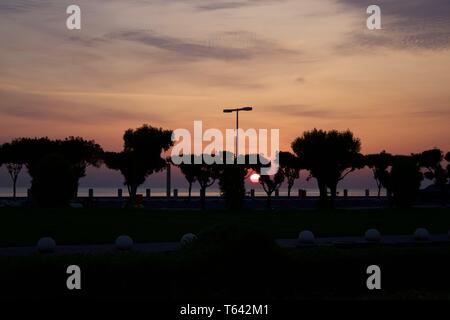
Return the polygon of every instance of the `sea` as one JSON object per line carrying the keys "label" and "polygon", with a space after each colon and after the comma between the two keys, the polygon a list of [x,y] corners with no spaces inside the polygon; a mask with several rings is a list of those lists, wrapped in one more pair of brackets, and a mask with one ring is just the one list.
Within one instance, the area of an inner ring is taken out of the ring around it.
{"label": "sea", "polygon": [[[118,190],[122,188],[123,196],[127,197],[128,193],[126,187],[121,187],[119,186],[115,188],[109,187],[96,187],[92,188],[94,191],[94,196],[99,197],[114,197],[118,195]],[[151,196],[166,196],[166,188],[149,188],[151,191]],[[348,196],[365,196],[365,189],[348,189]],[[12,197],[12,188],[0,187],[0,197]],[[89,196],[89,187],[80,187],[78,191],[78,196],[82,197]],[[216,188],[207,189],[207,196],[220,196],[220,191]],[[27,197],[27,188],[19,187],[17,190],[17,197]],[[318,196],[320,192],[316,189],[306,189],[307,195],[310,196]],[[178,196],[188,196],[188,190],[184,188],[178,188]],[[263,189],[255,188],[255,196],[265,196],[266,194]],[[199,190],[193,188],[192,195],[193,197],[201,196]],[[287,196],[287,189],[280,189],[280,196]],[[146,194],[146,188],[138,188],[138,194]],[[373,188],[369,190],[371,196],[377,195],[377,190]],[[298,196],[298,189],[293,189],[291,192],[291,196]],[[338,196],[343,195],[344,191],[343,189],[338,189]],[[382,197],[386,195],[386,191],[383,189],[381,193]],[[251,189],[247,189],[248,193]]]}

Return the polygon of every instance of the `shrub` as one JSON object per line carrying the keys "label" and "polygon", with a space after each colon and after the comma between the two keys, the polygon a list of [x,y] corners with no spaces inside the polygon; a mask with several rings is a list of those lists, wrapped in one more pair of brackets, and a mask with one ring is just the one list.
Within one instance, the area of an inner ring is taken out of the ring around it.
{"label": "shrub", "polygon": [[183,293],[192,297],[199,297],[204,296],[206,292],[211,292],[211,298],[232,297],[238,298],[253,297],[264,298],[268,296],[283,296],[287,294],[286,289],[280,289],[286,282],[286,270],[290,267],[288,256],[282,251],[271,237],[255,229],[236,225],[217,225],[200,233],[197,240],[184,250],[180,268],[184,274],[179,274],[181,286],[188,291]]}
{"label": "shrub", "polygon": [[77,179],[69,162],[61,156],[57,154],[52,154],[43,157],[38,163],[35,169],[35,173],[32,182],[31,190],[34,202],[37,206],[50,208],[53,207],[68,207],[71,200],[75,196],[77,188]]}

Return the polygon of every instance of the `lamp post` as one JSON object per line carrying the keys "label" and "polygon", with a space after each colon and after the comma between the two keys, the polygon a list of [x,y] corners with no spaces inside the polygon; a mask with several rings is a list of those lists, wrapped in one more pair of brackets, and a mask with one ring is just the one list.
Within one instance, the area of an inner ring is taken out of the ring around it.
{"label": "lamp post", "polygon": [[239,112],[242,111],[251,111],[254,109],[251,107],[241,107],[243,108],[228,109],[224,109],[223,112],[226,113],[231,113],[236,112],[236,158],[238,157],[238,153],[239,151],[238,147],[239,121]]}

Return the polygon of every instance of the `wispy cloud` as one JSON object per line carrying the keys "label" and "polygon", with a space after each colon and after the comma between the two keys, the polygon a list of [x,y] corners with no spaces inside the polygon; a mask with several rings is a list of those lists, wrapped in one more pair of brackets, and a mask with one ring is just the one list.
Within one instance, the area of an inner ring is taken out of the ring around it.
{"label": "wispy cloud", "polygon": [[367,0],[336,0],[347,9],[354,10],[361,18],[360,22],[361,27],[350,33],[338,49],[348,53],[355,52],[355,49],[367,49],[388,48],[410,50],[418,49],[433,50],[446,50],[450,48],[450,1],[446,0],[399,0],[395,1],[387,0],[380,0],[376,3],[381,7],[383,30],[368,31],[365,27],[365,20],[367,16],[365,13],[366,8],[374,2]]}
{"label": "wispy cloud", "polygon": [[[207,0],[170,0],[173,2],[188,5],[197,10],[204,11],[211,11],[231,9],[237,9],[247,7],[276,4],[280,4],[282,2],[293,1],[295,0],[213,0],[215,1]],[[51,5],[57,4],[64,1],[58,0],[0,0],[0,12],[9,13],[21,13],[47,7]],[[127,3],[133,7],[142,7],[167,5],[167,0],[128,0]],[[97,2],[105,4],[114,2],[123,4],[124,1],[120,0],[94,0]],[[82,4],[87,0],[79,0],[78,4]],[[67,1],[67,5],[74,4],[73,2]]]}
{"label": "wispy cloud", "polygon": [[232,9],[243,8],[241,7],[257,6],[271,4],[279,4],[287,0],[217,0],[213,1],[207,0],[209,1],[202,1],[203,3],[196,6],[197,9],[211,11],[215,10]]}
{"label": "wispy cloud", "polygon": [[121,109],[111,108],[71,101],[70,99],[66,99],[56,96],[15,91],[10,91],[0,90],[0,98],[2,102],[0,105],[0,115],[38,121],[48,121],[73,122],[84,124],[90,124],[109,123],[121,120],[139,120],[144,118],[162,121],[161,116],[134,111],[127,109]]}
{"label": "wispy cloud", "polygon": [[159,34],[150,30],[130,30],[111,33],[105,36],[106,39],[131,41],[176,54],[180,57],[186,59],[205,59],[228,60],[247,60],[257,56],[278,55],[297,55],[300,53],[290,49],[284,48],[275,42],[247,32],[226,32],[220,35],[204,40],[193,40],[185,39]]}
{"label": "wispy cloud", "polygon": [[35,10],[40,8],[44,8],[52,3],[48,0],[1,0],[0,3],[0,13],[12,13],[25,12]]}
{"label": "wispy cloud", "polygon": [[299,105],[288,105],[268,106],[264,106],[258,107],[258,111],[269,113],[275,113],[285,115],[283,116],[296,117],[318,118],[327,119],[355,119],[363,117],[355,112],[351,113],[345,110],[337,110],[337,108],[326,108],[309,105],[297,104]]}
{"label": "wispy cloud", "polygon": [[423,110],[413,111],[409,113],[410,116],[424,118],[422,117],[433,118],[449,118],[450,116],[450,106],[446,108],[437,107],[427,108]]}
{"label": "wispy cloud", "polygon": [[250,59],[250,53],[243,50],[210,46],[206,44],[196,43],[173,37],[159,35],[151,31],[137,30],[132,31],[123,31],[109,34],[110,39],[132,41],[181,55],[187,58],[207,58],[223,60],[235,60]]}

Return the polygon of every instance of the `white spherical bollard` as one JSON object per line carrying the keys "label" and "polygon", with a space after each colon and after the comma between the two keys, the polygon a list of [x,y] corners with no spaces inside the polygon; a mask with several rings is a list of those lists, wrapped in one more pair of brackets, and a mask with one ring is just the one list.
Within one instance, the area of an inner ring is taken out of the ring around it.
{"label": "white spherical bollard", "polygon": [[381,236],[380,232],[376,229],[370,229],[365,232],[365,239],[366,241],[375,242],[380,242],[381,240]]}
{"label": "white spherical bollard", "polygon": [[427,229],[423,228],[419,228],[415,230],[414,235],[414,239],[417,241],[427,241],[430,239],[430,235]]}
{"label": "white spherical bollard", "polygon": [[121,250],[131,250],[133,246],[133,242],[132,238],[126,235],[122,235],[117,238],[115,243],[116,249]]}
{"label": "white spherical bollard", "polygon": [[56,249],[56,244],[55,240],[49,237],[44,237],[38,240],[37,247],[38,251],[42,253],[53,253]]}
{"label": "white spherical bollard", "polygon": [[196,235],[191,233],[186,233],[188,234],[183,235],[180,241],[180,242],[182,246],[186,246],[190,244],[197,239],[197,237]]}
{"label": "white spherical bollard", "polygon": [[313,233],[310,231],[306,230],[301,232],[300,233],[298,237],[298,243],[303,245],[306,244],[311,245],[316,243],[315,237]]}

